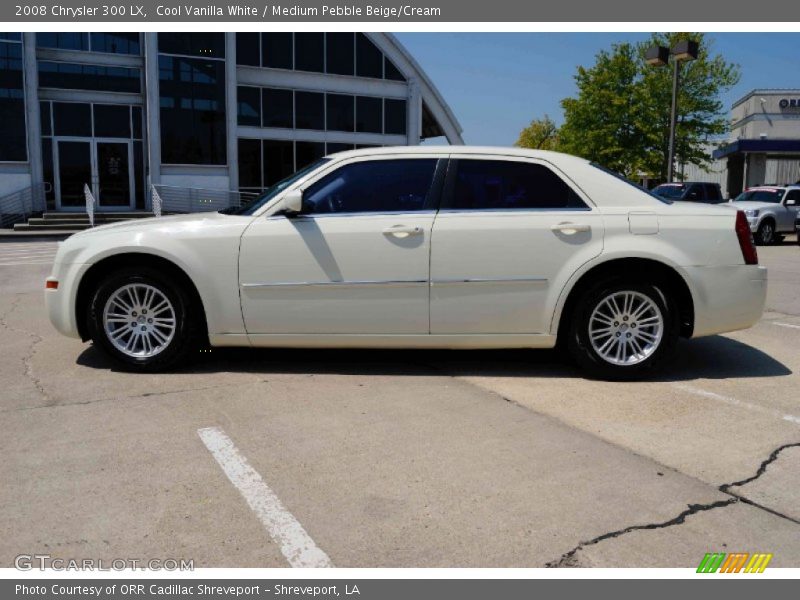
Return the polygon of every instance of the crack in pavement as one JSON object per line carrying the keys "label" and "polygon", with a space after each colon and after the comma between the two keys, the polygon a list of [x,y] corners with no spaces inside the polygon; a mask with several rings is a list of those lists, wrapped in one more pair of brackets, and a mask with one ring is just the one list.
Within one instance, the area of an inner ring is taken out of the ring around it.
{"label": "crack in pavement", "polygon": [[573,549],[563,554],[558,559],[544,564],[548,568],[576,567],[580,565],[576,554],[585,548],[599,543],[605,540],[619,537],[633,531],[659,529],[683,524],[687,517],[699,513],[731,505],[740,502],[750,505],[787,520],[800,525],[800,521],[757,503],[731,491],[730,488],[743,486],[760,478],[766,471],[769,465],[775,461],[783,450],[793,447],[800,447],[800,443],[789,443],[776,448],[759,466],[755,474],[745,479],[735,482],[720,485],[717,490],[732,497],[728,499],[706,504],[688,504],[688,508],[672,519],[663,522],[640,525],[635,525],[600,535],[585,542],[581,542]]}
{"label": "crack in pavement", "polygon": [[606,533],[581,543],[570,551],[563,554],[558,560],[549,562],[544,565],[548,568],[573,567],[578,566],[576,553],[588,546],[594,545],[608,539],[615,538],[637,530],[648,530],[665,528],[684,523],[687,517],[702,512],[731,505],[739,501],[738,497],[706,504],[689,504],[685,510],[675,517],[664,522],[630,526],[622,529]]}
{"label": "crack in pavement", "polygon": [[55,404],[50,403],[42,405],[30,406],[0,410],[0,414],[23,411],[79,406],[122,400],[131,400],[194,392],[204,391],[221,388],[243,387],[265,383],[265,379],[256,381],[238,384],[222,384],[192,388],[188,388],[154,392],[148,392],[125,396],[116,396],[96,399]]}
{"label": "crack in pavement", "polygon": [[36,347],[45,340],[43,337],[36,333],[15,327],[10,325],[8,321],[9,316],[16,310],[23,295],[18,293],[14,298],[9,309],[4,312],[0,318],[0,327],[12,332],[15,332],[33,338],[26,354],[21,357],[25,375],[42,397],[46,400],[50,400],[50,396],[46,391],[40,378],[35,374],[32,361],[36,353]]}

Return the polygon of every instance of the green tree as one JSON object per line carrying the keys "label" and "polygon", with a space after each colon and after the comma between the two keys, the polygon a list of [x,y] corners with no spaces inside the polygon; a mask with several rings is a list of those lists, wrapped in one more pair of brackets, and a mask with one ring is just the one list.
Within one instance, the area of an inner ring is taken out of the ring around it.
{"label": "green tree", "polygon": [[562,100],[565,121],[560,130],[560,149],[598,162],[631,178],[641,171],[665,179],[667,170],[670,107],[672,87],[672,68],[649,66],[643,57],[647,48],[654,44],[670,47],[682,39],[694,39],[700,43],[698,59],[681,65],[681,85],[678,100],[678,124],[676,132],[676,162],[707,167],[709,163],[708,146],[714,138],[728,132],[728,123],[720,95],[738,82],[740,75],[738,66],[713,53],[713,40],[700,33],[652,34],[650,40],[637,44],[621,43],[598,53],[594,65],[588,68],[579,67],[575,78],[578,89],[577,97]]}
{"label": "green tree", "polygon": [[524,128],[521,132],[515,146],[523,148],[539,149],[544,150],[557,150],[559,143],[559,129],[555,122],[546,114],[542,119],[536,119],[532,120],[528,127]]}

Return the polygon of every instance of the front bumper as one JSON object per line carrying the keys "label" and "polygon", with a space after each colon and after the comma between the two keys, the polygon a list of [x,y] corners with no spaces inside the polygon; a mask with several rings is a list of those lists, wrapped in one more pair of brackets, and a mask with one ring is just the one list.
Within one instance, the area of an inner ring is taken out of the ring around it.
{"label": "front bumper", "polygon": [[767,289],[767,268],[759,265],[735,265],[731,266],[690,267],[684,268],[691,287],[695,308],[695,322],[693,338],[744,329],[752,326],[761,318],[765,305]]}
{"label": "front bumper", "polygon": [[91,265],[78,263],[67,264],[55,263],[52,272],[46,281],[58,281],[58,289],[45,289],[45,305],[50,320],[54,327],[62,334],[69,337],[80,338],[75,309],[78,289],[78,283]]}

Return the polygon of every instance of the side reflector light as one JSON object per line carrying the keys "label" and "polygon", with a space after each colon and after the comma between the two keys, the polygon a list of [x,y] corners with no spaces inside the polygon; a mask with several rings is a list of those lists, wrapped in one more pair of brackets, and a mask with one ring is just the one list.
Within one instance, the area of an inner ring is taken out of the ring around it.
{"label": "side reflector light", "polygon": [[46,289],[50,289],[54,290],[58,289],[58,281],[54,280],[47,280],[45,285]]}

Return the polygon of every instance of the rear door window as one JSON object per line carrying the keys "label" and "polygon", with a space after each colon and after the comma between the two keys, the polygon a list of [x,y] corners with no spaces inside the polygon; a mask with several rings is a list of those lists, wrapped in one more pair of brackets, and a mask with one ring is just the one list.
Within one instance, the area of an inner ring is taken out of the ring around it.
{"label": "rear door window", "polygon": [[490,210],[561,209],[589,209],[586,205],[567,183],[551,169],[540,164],[517,161],[472,159],[460,159],[451,161],[448,171],[447,189],[442,209],[461,210]]}

